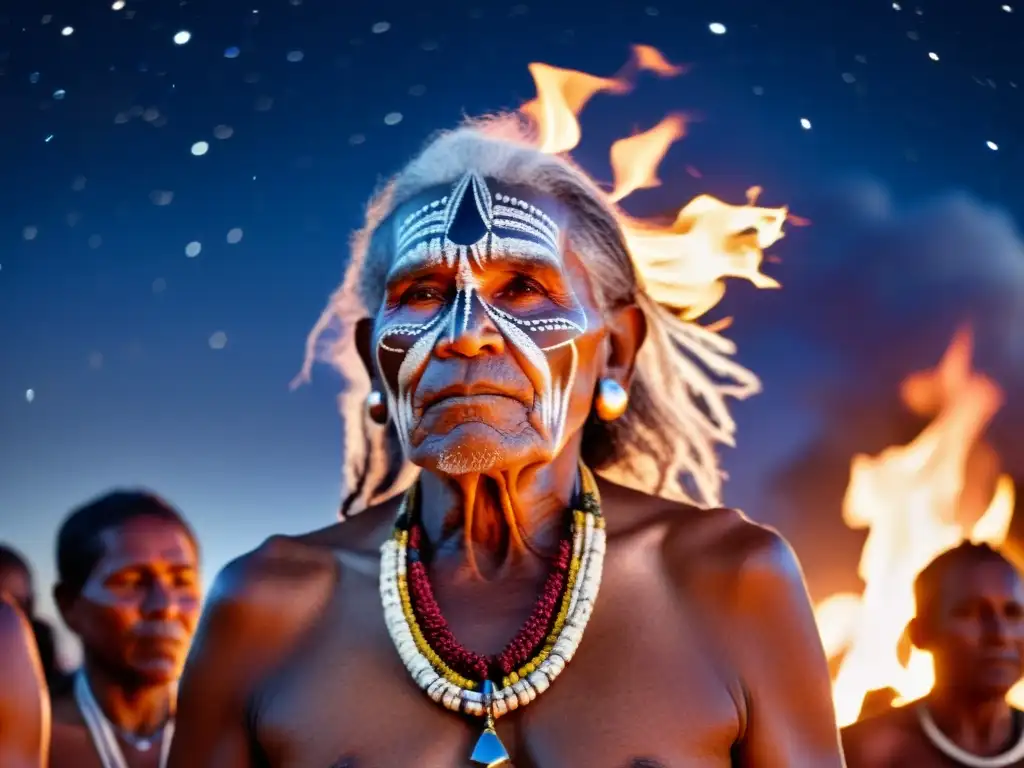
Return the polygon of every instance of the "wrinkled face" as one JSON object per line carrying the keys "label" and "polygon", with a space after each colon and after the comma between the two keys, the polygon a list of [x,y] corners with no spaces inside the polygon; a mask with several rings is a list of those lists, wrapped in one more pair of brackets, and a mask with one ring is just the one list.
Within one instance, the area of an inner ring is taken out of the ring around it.
{"label": "wrinkled face", "polygon": [[65,619],[90,654],[110,669],[133,678],[155,684],[174,682],[180,675],[199,614],[200,594],[197,552],[185,532],[172,522],[152,517],[140,517],[102,533],[105,552],[78,595],[65,611]]}
{"label": "wrinkled face", "polygon": [[951,567],[943,580],[943,591],[933,602],[934,612],[927,619],[926,649],[933,653],[937,678],[953,682],[957,687],[977,691],[982,697],[1003,696],[1024,674],[1024,586],[1014,568],[1007,563],[991,560],[980,560]]}
{"label": "wrinkled face", "polygon": [[390,222],[394,257],[387,276],[385,298],[375,322],[372,351],[405,452],[414,463],[451,475],[494,470],[552,459],[587,418],[600,366],[599,348],[606,331],[579,259],[565,249],[565,213],[559,205],[524,188],[506,186],[469,173],[455,184],[428,190],[398,209]]}

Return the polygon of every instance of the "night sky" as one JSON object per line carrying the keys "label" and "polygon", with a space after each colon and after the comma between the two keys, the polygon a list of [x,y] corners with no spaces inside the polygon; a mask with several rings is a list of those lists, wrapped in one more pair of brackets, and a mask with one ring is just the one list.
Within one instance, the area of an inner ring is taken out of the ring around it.
{"label": "night sky", "polygon": [[791,535],[813,585],[852,579],[861,539],[844,531],[838,511],[850,456],[914,436],[899,412],[896,388],[901,376],[936,363],[959,322],[974,322],[981,363],[1008,392],[991,439],[1016,477],[1024,478],[1024,249],[1015,224],[1024,213],[1022,176],[1024,10],[987,0],[966,3],[796,0],[651,4],[621,0],[520,4],[487,2],[167,1],[46,0],[3,5],[0,22],[0,536],[32,557],[44,593],[52,579],[55,526],[71,507],[113,486],[147,486],[176,503],[197,526],[208,575],[273,532],[295,533],[328,524],[337,510],[340,451],[336,373],[321,365],[308,387],[288,389],[302,362],[305,337],[343,272],[349,235],[378,180],[397,170],[433,132],[469,115],[516,106],[535,95],[527,67],[532,60],[610,76],[627,60],[631,43],[651,44],[688,73],[667,81],[645,75],[629,96],[598,95],[581,116],[584,138],[574,155],[598,180],[610,181],[607,150],[613,140],[651,127],[669,111],[683,111],[694,121],[660,168],[664,186],[632,195],[626,208],[637,214],[662,213],[705,191],[738,204],[749,186],[761,185],[765,205],[788,205],[812,225],[790,228],[767,268],[785,287],[766,292],[735,282],[714,317],[732,314],[741,360],[764,379],[765,393],[737,406],[739,446],[722,454],[731,476],[725,500]]}

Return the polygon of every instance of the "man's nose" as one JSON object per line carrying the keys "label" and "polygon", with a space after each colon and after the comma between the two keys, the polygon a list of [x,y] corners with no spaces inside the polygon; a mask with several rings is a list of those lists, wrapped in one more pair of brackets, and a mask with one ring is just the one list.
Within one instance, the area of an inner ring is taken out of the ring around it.
{"label": "man's nose", "polygon": [[505,350],[505,340],[479,298],[475,294],[469,295],[465,292],[460,292],[457,298],[447,327],[443,331],[434,352],[439,358],[460,357],[471,358],[486,354],[495,355],[503,354]]}
{"label": "man's nose", "polygon": [[147,592],[143,607],[143,614],[149,616],[166,616],[173,612],[177,605],[173,589],[159,580],[154,581]]}
{"label": "man's nose", "polygon": [[1007,617],[994,612],[985,617],[984,628],[986,640],[993,645],[1004,645],[1009,642],[1011,631],[1010,623]]}

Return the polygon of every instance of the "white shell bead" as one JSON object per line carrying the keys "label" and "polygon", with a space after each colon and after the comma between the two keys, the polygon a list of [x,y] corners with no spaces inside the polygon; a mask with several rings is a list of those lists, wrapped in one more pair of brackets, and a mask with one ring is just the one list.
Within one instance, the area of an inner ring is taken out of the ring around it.
{"label": "white shell bead", "polygon": [[[577,651],[599,590],[606,542],[605,531],[595,525],[595,516],[587,513],[584,525],[576,527],[573,533],[573,554],[581,566],[571,594],[568,615],[551,652],[535,671],[494,693],[491,700],[491,714],[497,718],[528,704],[548,689]],[[385,623],[400,657],[414,680],[432,700],[455,712],[464,712],[472,716],[482,717],[488,714],[481,691],[466,690],[450,682],[438,673],[417,647],[403,609],[398,584],[407,569],[407,550],[392,539],[381,547],[380,591]]]}
{"label": "white shell bead", "polygon": [[542,671],[538,670],[529,675],[528,680],[536,691],[538,695],[542,694],[549,686],[550,682],[548,677]]}

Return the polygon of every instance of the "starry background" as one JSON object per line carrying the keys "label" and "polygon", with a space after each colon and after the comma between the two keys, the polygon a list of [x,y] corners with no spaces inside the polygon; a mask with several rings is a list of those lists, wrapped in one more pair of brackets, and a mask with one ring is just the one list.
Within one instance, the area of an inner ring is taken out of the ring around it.
{"label": "starry background", "polygon": [[726,451],[727,502],[783,529],[794,541],[817,597],[853,582],[861,538],[845,529],[838,515],[851,455],[911,438],[921,426],[901,414],[896,393],[901,376],[936,363],[958,322],[974,322],[980,363],[1008,392],[990,439],[1019,481],[1024,477],[1024,249],[1014,223],[1024,213],[1021,187],[1024,79],[1019,52],[1024,10],[986,0],[971,3],[783,0],[772,3],[726,0],[649,5],[623,0],[512,5],[508,2],[342,3],[329,0],[126,0],[44,0],[6,4],[0,15],[0,535],[30,555],[43,593],[52,579],[54,530],[69,508],[113,486],[148,486],[180,506],[201,534],[207,575],[273,532],[295,533],[330,523],[336,510],[340,453],[335,373],[320,366],[311,385],[290,392],[308,330],[343,273],[347,239],[376,183],[407,160],[433,131],[454,125],[462,115],[516,107],[534,94],[526,64],[535,61],[611,76],[626,61],[631,43],[651,44],[689,72],[671,81],[645,77],[627,97],[598,96],[582,115],[584,139],[574,155],[598,180],[611,180],[606,154],[612,140],[652,126],[668,111],[683,110],[693,122],[660,168],[664,186],[632,195],[626,207],[638,215],[664,212],[705,191],[738,204],[749,186],[762,185],[765,205],[786,205],[811,221],[774,247],[769,271],[785,285],[779,292],[733,283],[719,315],[732,314],[741,360],[763,377],[765,393],[737,406],[739,446]]}

